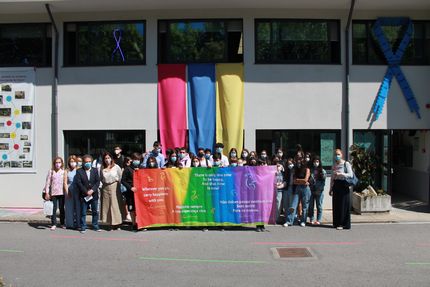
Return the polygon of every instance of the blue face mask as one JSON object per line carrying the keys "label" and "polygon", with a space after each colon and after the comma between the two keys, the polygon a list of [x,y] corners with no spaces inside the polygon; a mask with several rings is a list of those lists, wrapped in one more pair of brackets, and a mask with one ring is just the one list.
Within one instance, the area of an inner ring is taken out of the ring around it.
{"label": "blue face mask", "polygon": [[140,165],[140,161],[138,160],[133,160],[133,162],[132,163],[134,167],[138,167]]}
{"label": "blue face mask", "polygon": [[220,162],[219,161],[215,161],[214,164],[214,166],[219,166],[220,164]]}
{"label": "blue face mask", "polygon": [[341,156],[340,155],[336,155],[335,158],[336,161],[340,161],[341,160]]}
{"label": "blue face mask", "polygon": [[210,154],[205,154],[205,158],[208,159],[210,159]]}
{"label": "blue face mask", "polygon": [[92,165],[91,162],[86,162],[84,165],[85,169],[90,169]]}
{"label": "blue face mask", "polygon": [[218,148],[216,150],[218,153],[222,153],[223,149],[222,148]]}
{"label": "blue face mask", "polygon": [[171,161],[174,162],[176,162],[177,158],[178,157],[171,157]]}
{"label": "blue face mask", "polygon": [[231,166],[233,167],[237,167],[237,163],[232,163]]}
{"label": "blue face mask", "polygon": [[234,152],[232,152],[231,155],[231,157],[236,157],[238,155]]}

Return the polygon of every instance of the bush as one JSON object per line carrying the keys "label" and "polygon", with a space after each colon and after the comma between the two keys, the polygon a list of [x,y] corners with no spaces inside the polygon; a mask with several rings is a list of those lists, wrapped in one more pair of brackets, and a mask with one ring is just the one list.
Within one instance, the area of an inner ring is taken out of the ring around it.
{"label": "bush", "polygon": [[[374,187],[375,181],[375,177],[378,171],[382,169],[381,162],[374,152],[369,151],[355,144],[350,147],[351,163],[354,171],[358,179],[359,179],[359,183],[354,187],[354,191],[360,192],[367,188],[369,185]],[[378,195],[381,190],[378,190]]]}

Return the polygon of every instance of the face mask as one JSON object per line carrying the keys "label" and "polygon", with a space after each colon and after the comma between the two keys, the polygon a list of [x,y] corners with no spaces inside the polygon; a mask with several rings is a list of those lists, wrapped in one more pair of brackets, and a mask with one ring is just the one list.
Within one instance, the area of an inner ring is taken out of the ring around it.
{"label": "face mask", "polygon": [[208,159],[210,159],[210,154],[205,154],[205,158]]}
{"label": "face mask", "polygon": [[81,168],[82,166],[82,162],[77,162],[77,167]]}
{"label": "face mask", "polygon": [[179,156],[180,159],[183,159],[185,156],[185,154],[180,153]]}
{"label": "face mask", "polygon": [[204,153],[198,153],[198,157],[201,158],[205,157],[204,156]]}
{"label": "face mask", "polygon": [[55,163],[55,167],[56,169],[60,169],[61,167],[61,163]]}
{"label": "face mask", "polygon": [[261,158],[265,159],[267,156],[266,154],[261,154]]}
{"label": "face mask", "polygon": [[133,160],[133,162],[132,163],[134,167],[138,167],[140,165],[140,161],[138,160]]}
{"label": "face mask", "polygon": [[177,158],[178,157],[171,157],[171,161],[174,162],[176,162]]}
{"label": "face mask", "polygon": [[308,158],[307,156],[305,159],[306,162],[309,162],[310,160],[309,156]]}
{"label": "face mask", "polygon": [[295,166],[293,164],[289,164],[288,167],[290,170]]}
{"label": "face mask", "polygon": [[91,162],[88,162],[84,163],[85,170],[86,168],[88,171],[91,167]]}
{"label": "face mask", "polygon": [[199,165],[199,162],[193,162],[193,166],[196,167],[200,166]]}
{"label": "face mask", "polygon": [[277,155],[282,158],[283,154],[282,152],[278,152]]}
{"label": "face mask", "polygon": [[214,166],[219,166],[220,164],[220,162],[219,161],[215,161],[214,164]]}
{"label": "face mask", "polygon": [[110,165],[112,161],[110,160],[112,159],[105,159],[105,163],[108,165]]}
{"label": "face mask", "polygon": [[151,162],[150,165],[150,167],[155,167],[157,165],[153,162]]}
{"label": "face mask", "polygon": [[249,153],[245,152],[243,153],[242,154],[242,158],[245,158],[249,155],[247,154]]}
{"label": "face mask", "polygon": [[318,167],[319,165],[318,161],[317,163],[316,161],[314,164],[314,167]]}
{"label": "face mask", "polygon": [[72,162],[69,164],[71,168],[75,168],[77,165],[77,163],[76,162]]}
{"label": "face mask", "polygon": [[121,154],[120,153],[120,150],[116,150],[113,152],[117,155]]}
{"label": "face mask", "polygon": [[231,155],[231,157],[236,157],[238,155],[234,152],[232,152]]}
{"label": "face mask", "polygon": [[237,165],[237,163],[232,163],[231,165],[232,167],[236,167]]}
{"label": "face mask", "polygon": [[341,156],[340,155],[336,155],[335,157],[336,161],[340,161],[341,160]]}
{"label": "face mask", "polygon": [[244,166],[243,163],[239,163],[238,166]]}
{"label": "face mask", "polygon": [[222,148],[218,148],[216,150],[218,153],[222,153],[223,149]]}

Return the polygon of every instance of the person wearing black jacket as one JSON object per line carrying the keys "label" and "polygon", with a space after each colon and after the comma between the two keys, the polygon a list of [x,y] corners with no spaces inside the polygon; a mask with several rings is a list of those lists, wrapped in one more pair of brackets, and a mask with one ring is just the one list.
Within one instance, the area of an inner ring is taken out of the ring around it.
{"label": "person wearing black jacket", "polygon": [[136,192],[136,188],[134,186],[133,179],[134,171],[138,169],[141,163],[142,158],[141,154],[137,153],[132,153],[132,162],[130,166],[125,166],[122,176],[121,183],[125,186],[127,191],[123,193],[126,199],[127,210],[129,211],[132,220],[133,230],[137,230],[136,221],[135,203],[134,196],[134,192]]}
{"label": "person wearing black jacket", "polygon": [[92,214],[92,226],[95,231],[101,231],[98,224],[99,215],[98,208],[98,201],[99,199],[98,190],[100,183],[100,177],[97,168],[92,168],[92,157],[89,155],[85,155],[83,158],[83,168],[77,170],[75,178],[76,184],[80,193],[81,201],[81,233],[85,233],[87,225],[86,222],[86,212],[89,206],[91,206]]}
{"label": "person wearing black jacket", "polygon": [[287,190],[286,195],[286,199],[284,202],[286,213],[286,221],[283,226],[286,227],[293,226],[296,213],[296,209],[298,204],[299,198],[296,192],[294,184],[294,163],[292,158],[288,158],[286,161],[285,174],[285,189]]}

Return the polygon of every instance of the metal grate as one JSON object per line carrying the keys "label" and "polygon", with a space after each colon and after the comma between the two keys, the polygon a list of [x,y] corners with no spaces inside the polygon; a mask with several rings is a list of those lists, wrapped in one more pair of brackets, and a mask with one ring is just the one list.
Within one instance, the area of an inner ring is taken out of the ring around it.
{"label": "metal grate", "polygon": [[283,248],[280,247],[276,248],[272,248],[272,251],[275,258],[280,259],[294,259],[309,258],[313,258],[314,254],[311,252],[309,248],[297,248],[299,247]]}

